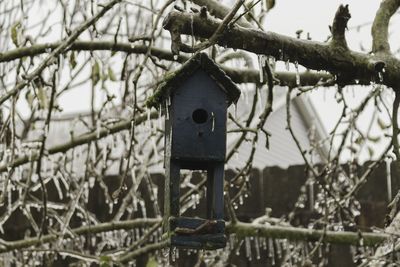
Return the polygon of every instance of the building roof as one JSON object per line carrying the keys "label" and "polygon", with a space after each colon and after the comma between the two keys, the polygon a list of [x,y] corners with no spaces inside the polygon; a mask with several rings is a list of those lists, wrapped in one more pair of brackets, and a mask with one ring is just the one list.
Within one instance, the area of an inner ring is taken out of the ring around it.
{"label": "building roof", "polygon": [[228,97],[229,103],[236,103],[240,95],[240,90],[227,74],[205,53],[196,53],[178,69],[165,75],[162,83],[157,88],[154,94],[146,102],[147,107],[158,107],[172,92],[174,90],[179,87],[180,84],[192,75],[199,69],[201,69],[205,72],[218,84],[220,89],[224,91]]}

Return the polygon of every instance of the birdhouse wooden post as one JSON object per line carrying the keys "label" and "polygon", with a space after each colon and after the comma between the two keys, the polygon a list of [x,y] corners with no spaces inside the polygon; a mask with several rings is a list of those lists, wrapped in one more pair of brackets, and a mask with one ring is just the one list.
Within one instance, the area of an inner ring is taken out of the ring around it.
{"label": "birdhouse wooden post", "polygon": [[[148,100],[148,105],[157,107],[161,104],[165,112],[165,165],[166,177],[165,184],[164,225],[165,236],[170,239],[171,246],[190,248],[215,249],[224,247],[226,243],[224,232],[225,225],[223,212],[224,208],[223,202],[224,188],[224,167],[226,148],[226,131],[227,109],[230,104],[237,101],[241,92],[228,76],[205,53],[198,53],[182,65],[180,69],[166,76],[154,95]],[[180,173],[181,169],[198,170],[207,170],[206,194],[207,210],[206,218],[190,218],[180,216]]]}

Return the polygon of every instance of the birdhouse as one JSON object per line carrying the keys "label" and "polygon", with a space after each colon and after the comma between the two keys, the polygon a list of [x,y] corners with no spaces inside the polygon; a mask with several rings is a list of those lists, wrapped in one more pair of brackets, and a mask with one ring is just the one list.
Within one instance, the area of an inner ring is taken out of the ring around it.
{"label": "birdhouse", "polygon": [[[149,99],[148,105],[157,107],[161,105],[165,114],[165,162],[166,178],[165,182],[164,225],[165,237],[169,238],[171,246],[188,248],[215,249],[224,247],[226,243],[226,238],[224,234],[225,227],[223,211],[224,179],[224,166],[226,150],[226,131],[227,109],[230,104],[237,101],[240,95],[240,91],[232,81],[217,64],[204,53],[197,53],[174,72],[165,76],[163,83],[158,87],[154,96]],[[207,211],[206,218],[192,218],[180,216],[180,173],[181,169],[198,170],[207,170],[206,195]]]}

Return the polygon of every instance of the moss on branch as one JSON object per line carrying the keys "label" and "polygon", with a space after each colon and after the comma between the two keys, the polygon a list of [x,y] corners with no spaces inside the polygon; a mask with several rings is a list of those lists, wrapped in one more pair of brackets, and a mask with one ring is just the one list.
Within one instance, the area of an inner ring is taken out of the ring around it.
{"label": "moss on branch", "polygon": [[[302,241],[315,242],[320,241],[323,236],[323,242],[335,244],[360,245],[360,237],[362,237],[364,246],[373,246],[378,245],[390,237],[390,234],[380,233],[363,233],[340,231],[326,231],[309,229],[297,227],[275,226],[238,222],[234,224],[230,223],[226,224],[226,234],[235,234],[239,237],[254,236],[278,239],[286,239],[292,241]],[[78,235],[93,234],[110,231],[119,230],[127,230],[140,227],[150,227],[158,223],[162,220],[158,218],[143,218],[123,221],[102,223],[95,225],[79,227],[71,230],[73,234]],[[40,239],[36,237],[15,241],[2,241],[0,248],[0,253],[4,253],[9,251],[21,249],[46,243],[52,242],[61,237],[56,233],[42,236]],[[137,256],[147,251],[152,251],[169,245],[164,242],[160,242],[143,247],[131,252],[129,252],[118,260],[124,262]],[[66,235],[61,238],[69,238],[72,236]]]}
{"label": "moss on branch", "polygon": [[390,46],[388,40],[388,28],[390,19],[394,14],[400,5],[400,0],[386,0],[381,2],[380,6],[377,12],[371,29],[371,33],[373,38],[372,51],[375,53],[383,53],[390,54]]}
{"label": "moss on branch", "polygon": [[263,225],[254,225],[256,224],[237,222],[239,223],[227,225],[226,230],[230,234],[234,233],[240,237],[251,236],[255,236],[279,239],[287,239],[293,241],[303,241],[316,242],[320,241],[322,236],[324,242],[329,243],[337,244],[356,245],[360,245],[360,236],[362,237],[364,246],[373,246],[379,244],[388,238],[391,235],[378,233],[364,233],[360,234],[356,232],[334,231],[325,231],[294,227],[287,227]]}
{"label": "moss on branch", "polygon": [[[134,54],[145,54],[149,47],[145,45],[133,45],[129,43],[118,43],[103,41],[76,41],[67,51],[101,51],[120,52]],[[58,43],[49,43],[45,44],[38,44],[26,47],[17,48],[0,54],[0,62],[7,62],[26,57],[34,57],[48,52],[49,50],[54,49],[60,44]],[[259,70],[248,68],[232,68],[221,66],[221,67],[231,78],[235,83],[259,83]],[[333,78],[333,76],[327,73],[305,72],[299,74],[303,85],[307,86],[308,85],[312,86],[317,84],[320,81],[326,81]],[[151,55],[161,60],[176,61],[182,63],[188,60],[188,57],[184,55],[180,55],[174,58],[174,55],[168,50],[152,47],[150,50]],[[296,81],[296,73],[286,72],[276,72],[275,75],[281,81],[281,85],[286,86],[293,87],[297,86]],[[365,84],[369,81],[359,81],[363,84]]]}
{"label": "moss on branch", "polygon": [[[325,70],[339,76],[342,84],[347,84],[352,83],[356,80],[361,80],[375,82],[380,82],[377,78],[377,72],[384,66],[386,71],[383,74],[383,79],[382,83],[390,87],[395,88],[400,84],[400,61],[393,57],[369,54],[362,53],[340,48],[326,43],[297,39],[271,32],[265,32],[258,30],[244,28],[236,25],[223,33],[225,35],[217,41],[219,45],[236,49],[243,49],[258,54],[262,54],[272,56],[279,60],[297,62],[307,68],[315,70]],[[217,28],[220,22],[210,17],[204,18],[197,14],[191,14],[184,12],[171,11],[163,24],[167,31],[179,24],[179,30],[181,34],[193,35],[197,37],[205,38],[209,38]]]}
{"label": "moss on branch", "polygon": [[335,15],[335,16],[331,30],[332,36],[332,40],[331,44],[334,46],[339,46],[343,48],[348,49],[347,44],[345,37],[345,32],[347,29],[347,23],[348,21],[351,17],[348,7],[348,5],[340,5]]}

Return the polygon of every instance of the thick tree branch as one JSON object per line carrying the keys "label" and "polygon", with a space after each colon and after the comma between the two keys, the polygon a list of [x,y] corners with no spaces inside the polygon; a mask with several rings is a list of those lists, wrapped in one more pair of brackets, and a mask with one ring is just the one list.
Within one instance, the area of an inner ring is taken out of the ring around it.
{"label": "thick tree branch", "polygon": [[[252,236],[280,239],[286,239],[292,241],[302,241],[315,242],[320,241],[322,236],[324,242],[336,244],[359,245],[361,235],[357,232],[335,231],[327,231],[310,229],[287,226],[276,226],[238,222],[234,224],[228,223],[226,226],[226,234],[235,234],[239,237]],[[148,218],[144,219],[138,219],[114,222],[110,222],[76,228],[70,231],[76,235],[84,235],[89,233],[93,234],[110,231],[131,229],[139,227],[150,227],[160,222],[159,218]],[[16,250],[51,242],[57,240],[59,234],[49,234],[44,236],[40,239],[36,237],[23,240],[13,241],[2,241],[0,245],[0,253]],[[391,235],[388,233],[362,233],[363,242],[365,246],[372,246],[377,245],[388,239]],[[140,249],[133,252],[118,260],[123,261],[134,258],[142,253]],[[161,242],[149,247],[146,246],[141,249],[147,251],[148,248],[156,248],[158,249],[168,244]],[[66,239],[71,236],[65,236]]]}
{"label": "thick tree branch", "polygon": [[[293,241],[300,241],[319,242],[322,236],[324,242],[336,244],[359,245],[360,241],[360,234],[357,232],[345,232],[317,230],[294,227],[264,225],[239,222],[235,224],[228,224],[226,228],[227,233],[234,233],[239,236],[255,236],[280,239],[287,239]],[[365,246],[373,246],[378,244],[389,238],[390,234],[378,233],[362,233],[362,236]]]}
{"label": "thick tree branch", "polygon": [[[76,41],[67,51],[99,51],[122,52],[133,54],[144,54],[148,51],[149,47],[145,45],[133,45],[129,43],[118,43],[103,41]],[[61,43],[48,43],[46,44],[39,44],[28,47],[22,47],[0,54],[0,62],[6,62],[30,56],[30,57],[37,56],[44,53],[49,49],[54,49]],[[224,70],[232,79],[235,83],[259,83],[259,70],[248,68],[244,69],[232,68],[221,66]],[[303,86],[311,86],[315,85],[319,82],[325,82],[332,79],[334,77],[327,73],[305,72],[299,74]],[[176,59],[170,51],[153,47],[149,49],[151,55],[163,60],[174,61],[182,63],[186,61],[190,57],[183,55],[179,55]],[[292,87],[296,87],[296,73],[284,72],[276,72],[275,75],[281,81],[281,85]],[[365,84],[370,83],[366,80],[360,82],[360,84]]]}
{"label": "thick tree branch", "polygon": [[[218,44],[225,47],[230,47],[236,49],[243,49],[258,54],[262,54],[272,56],[279,60],[296,62],[310,69],[319,70],[325,70],[337,75],[340,79],[341,83],[346,84],[356,79],[370,81],[379,82],[378,74],[385,67],[382,84],[392,87],[396,87],[400,82],[400,61],[393,57],[389,56],[375,55],[365,54],[348,50],[340,49],[329,44],[292,38],[283,35],[236,26],[225,32],[223,38],[219,39]],[[211,18],[203,18],[196,14],[191,14],[173,11],[169,14],[164,23],[165,29],[170,30],[173,28],[183,34],[193,34],[198,37],[207,38],[211,36],[217,28],[220,22]]]}
{"label": "thick tree branch", "polygon": [[373,38],[373,45],[372,50],[375,54],[380,52],[390,54],[390,46],[388,40],[388,31],[389,21],[400,5],[400,0],[385,0],[381,2],[380,7],[377,12],[371,29],[371,33]]}

